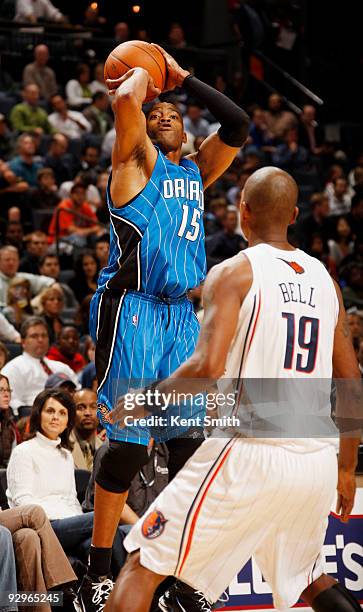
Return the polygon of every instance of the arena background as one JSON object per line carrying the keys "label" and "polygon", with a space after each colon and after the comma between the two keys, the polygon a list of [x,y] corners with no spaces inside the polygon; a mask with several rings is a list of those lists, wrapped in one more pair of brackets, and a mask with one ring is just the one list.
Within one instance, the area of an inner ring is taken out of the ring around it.
{"label": "arena background", "polygon": [[[361,27],[362,15],[361,3],[353,0],[335,4],[310,0],[257,0],[246,3],[256,14],[246,14],[243,2],[216,0],[188,0],[169,3],[145,0],[138,3],[99,0],[96,8],[106,21],[101,27],[84,28],[82,24],[88,3],[83,0],[54,0],[54,4],[69,18],[70,25],[66,27],[63,39],[72,34],[72,51],[65,45],[65,57],[51,52],[51,64],[62,86],[71,76],[78,60],[88,62],[91,66],[105,58],[105,54],[112,48],[113,27],[116,22],[125,21],[130,25],[131,39],[140,28],[145,28],[151,40],[163,44],[166,40],[171,22],[179,22],[185,30],[186,49],[175,49],[174,54],[185,67],[193,65],[198,76],[213,84],[215,77],[223,72],[227,79],[233,75],[234,67],[238,66],[243,75],[240,102],[244,107],[257,103],[266,108],[268,95],[274,90],[278,90],[297,111],[305,104],[313,102],[317,108],[319,122],[325,126],[327,140],[344,150],[348,160],[346,171],[351,170],[359,153],[363,150],[363,124],[362,119],[363,97],[363,56]],[[360,489],[354,511],[355,518],[344,527],[332,515],[325,548],[327,571],[337,576],[363,601],[363,497]],[[47,25],[43,33],[32,33],[24,47],[24,37],[16,38],[17,25],[5,19],[11,11],[11,0],[1,0],[0,5],[0,40],[1,66],[17,81],[21,81],[21,72],[25,64],[31,61],[34,45],[46,38],[51,49],[51,41],[58,45],[62,36],[62,29],[57,25]],[[231,605],[224,609],[271,609],[270,596],[257,571],[249,564],[231,586]],[[303,212],[309,213],[308,198],[315,189],[307,189],[308,196],[302,207]],[[92,32],[90,37],[82,37],[85,31]],[[0,112],[11,111],[5,104]]]}

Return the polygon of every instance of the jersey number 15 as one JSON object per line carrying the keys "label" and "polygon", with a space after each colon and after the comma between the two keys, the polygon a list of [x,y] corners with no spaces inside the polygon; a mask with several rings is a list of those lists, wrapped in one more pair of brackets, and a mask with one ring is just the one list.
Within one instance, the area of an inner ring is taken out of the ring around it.
{"label": "jersey number 15", "polygon": [[183,203],[183,216],[181,224],[178,233],[179,238],[184,236],[187,240],[191,241],[195,241],[198,237],[200,226],[200,220],[201,212],[197,209],[193,207],[193,213],[192,218],[190,222],[190,226],[193,230],[188,229],[188,231],[185,231],[187,226],[189,213],[189,206]]}
{"label": "jersey number 15", "polygon": [[[294,359],[296,339],[295,327],[295,314],[283,312],[281,316],[287,320],[287,338],[284,365],[284,369],[290,370],[293,368],[300,372],[309,373],[313,372],[315,366],[318,347],[319,333],[319,319],[305,316],[301,316],[298,323],[298,334],[297,332],[298,347],[307,353],[296,352],[296,365]],[[306,339],[308,328],[310,328],[309,339]],[[307,362],[303,366],[303,359]]]}

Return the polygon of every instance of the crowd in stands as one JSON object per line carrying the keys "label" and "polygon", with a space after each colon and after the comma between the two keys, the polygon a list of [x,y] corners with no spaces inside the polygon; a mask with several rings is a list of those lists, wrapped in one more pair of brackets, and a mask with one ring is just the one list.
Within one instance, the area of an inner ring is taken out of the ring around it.
{"label": "crowd in stands", "polygon": [[[0,591],[16,591],[16,576],[19,591],[44,591],[62,587],[67,595],[84,572],[93,521],[93,475],[107,444],[97,421],[95,347],[88,333],[89,307],[100,269],[107,265],[109,246],[109,223],[106,195],[115,132],[109,98],[103,79],[103,63],[79,63],[74,77],[64,83],[49,65],[52,61],[47,45],[41,44],[34,48],[34,61],[21,67],[22,80],[14,90],[1,89],[0,102],[8,111],[0,115],[0,504],[0,551]],[[352,156],[337,143],[331,143],[313,105],[307,103],[299,116],[285,107],[283,95],[274,91],[263,104],[247,107],[251,120],[249,139],[228,171],[206,191],[204,220],[208,269],[247,247],[239,226],[239,202],[245,181],[257,168],[272,164],[291,172],[300,186],[298,221],[290,231],[290,242],[320,260],[341,286],[357,356],[363,377],[363,154]],[[161,445],[150,449],[150,461],[135,479],[114,545],[114,577],[124,562],[125,554],[121,544],[128,525],[133,524],[167,482],[167,450]],[[207,110],[178,91],[168,97],[180,106],[188,138],[183,152],[192,152],[219,126]],[[47,0],[17,0],[15,20],[36,23],[39,18],[64,23],[65,17]],[[185,37],[180,24],[171,25],[168,44],[176,49],[185,48]],[[131,37],[127,23],[118,23],[113,36],[115,45]],[[190,292],[198,316],[202,317],[202,287]],[[100,16],[91,9],[86,19],[99,23]],[[227,88],[220,76],[214,85]],[[139,37],[147,40],[147,32],[141,31]],[[29,575],[24,567],[35,569]]]}

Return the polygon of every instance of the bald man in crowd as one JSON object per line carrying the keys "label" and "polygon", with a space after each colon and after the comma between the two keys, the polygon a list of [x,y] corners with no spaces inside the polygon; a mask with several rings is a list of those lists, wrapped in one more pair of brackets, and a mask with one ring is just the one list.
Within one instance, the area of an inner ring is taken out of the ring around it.
{"label": "bald man in crowd", "polygon": [[[256,171],[246,182],[241,199],[241,226],[249,245],[245,251],[213,268],[206,280],[203,293],[205,313],[195,353],[168,378],[151,387],[155,397],[144,403],[135,398],[133,411],[120,399],[111,415],[112,421],[125,425],[125,418],[157,415],[156,390],[161,398],[170,393],[201,392],[217,381],[233,391],[236,405],[225,404],[223,414],[234,418],[218,428],[203,443],[133,528],[123,543],[130,556],[106,605],[106,612],[144,612],[148,610],[155,589],[168,574],[179,579],[159,600],[160,610],[210,611],[213,604],[252,555],[272,590],[275,608],[282,610],[292,607],[301,598],[317,612],[359,612],[360,605],[345,588],[323,572],[322,552],[328,517],[338,488],[336,511],[345,523],[353,508],[355,490],[355,472],[362,420],[359,370],[353,348],[340,289],[320,262],[290,245],[287,239],[287,227],[296,221],[298,188],[292,177],[280,169],[269,167]],[[337,465],[335,437],[338,433],[331,420],[330,392],[333,369],[337,387],[337,422],[340,432],[339,460]],[[178,605],[181,580],[190,593],[190,604]],[[346,417],[348,405],[350,418],[357,418],[353,427]],[[270,392],[263,396],[264,380]],[[303,397],[299,415],[299,390]],[[341,394],[341,378],[346,383]],[[324,394],[323,380],[327,381]]]}
{"label": "bald man in crowd", "polygon": [[23,73],[23,85],[24,87],[30,84],[37,84],[41,98],[48,101],[50,97],[56,94],[58,90],[58,86],[56,80],[55,72],[47,65],[49,60],[49,50],[46,44],[38,44],[34,50],[34,62],[31,63],[25,66]]}

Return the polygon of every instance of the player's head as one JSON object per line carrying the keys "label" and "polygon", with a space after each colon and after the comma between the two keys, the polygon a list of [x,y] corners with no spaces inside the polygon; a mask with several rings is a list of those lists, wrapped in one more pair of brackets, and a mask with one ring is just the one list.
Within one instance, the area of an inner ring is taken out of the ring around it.
{"label": "player's head", "polygon": [[286,239],[287,226],[295,222],[298,212],[297,206],[298,188],[296,183],[290,175],[281,169],[273,167],[265,167],[254,172],[247,180],[241,195],[241,222],[242,230],[248,241],[252,233],[266,240],[277,240]]}
{"label": "player's head", "polygon": [[178,109],[174,104],[167,102],[156,102],[147,115],[147,131],[150,138],[161,150],[165,154],[171,152],[180,150],[183,144],[188,139],[184,130],[182,115]]}

